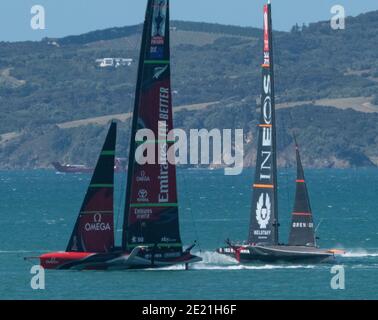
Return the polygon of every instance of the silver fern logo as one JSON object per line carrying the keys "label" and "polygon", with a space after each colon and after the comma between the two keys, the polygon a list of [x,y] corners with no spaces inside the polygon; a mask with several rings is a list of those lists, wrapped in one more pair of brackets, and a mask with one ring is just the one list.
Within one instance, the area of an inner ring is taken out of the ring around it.
{"label": "silver fern logo", "polygon": [[155,79],[159,79],[162,74],[168,69],[168,65],[164,67],[156,67],[154,70],[154,74],[153,78]]}
{"label": "silver fern logo", "polygon": [[266,193],[267,194],[262,193],[259,198],[256,209],[256,218],[258,223],[260,227],[260,229],[266,229],[267,226],[270,220],[271,212],[271,203],[269,195]]}

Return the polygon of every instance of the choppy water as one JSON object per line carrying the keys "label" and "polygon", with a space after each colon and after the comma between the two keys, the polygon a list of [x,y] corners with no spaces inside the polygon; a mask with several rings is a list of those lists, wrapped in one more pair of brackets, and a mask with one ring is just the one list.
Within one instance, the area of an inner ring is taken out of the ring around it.
{"label": "choppy water", "polygon": [[[258,264],[245,266],[237,264],[234,260],[214,253],[214,249],[223,244],[224,239],[244,240],[247,235],[250,201],[251,170],[245,170],[242,175],[234,177],[223,176],[223,170],[182,170],[178,171],[181,232],[184,243],[190,245],[195,238],[200,242],[196,252],[203,257],[203,262],[193,265],[191,270],[185,271],[181,266],[155,270],[108,272],[46,271],[46,290],[34,291],[30,286],[30,263],[23,261],[23,256],[34,256],[46,251],[64,250],[90,177],[86,175],[58,175],[51,171],[0,172],[0,298],[7,299],[238,299],[378,299],[378,169],[338,170],[308,170],[307,175],[316,223],[321,222],[318,231],[321,247],[346,249],[346,254],[338,259],[338,264],[345,266],[345,290],[333,290],[330,285],[332,264],[308,265],[280,265]],[[294,192],[294,172],[289,170],[282,173],[279,178],[281,241],[285,242],[288,234],[289,218]],[[122,206],[122,198],[119,193],[116,197],[117,206]],[[118,221],[117,239],[120,240],[121,217]],[[117,184],[120,190],[124,183],[118,174]]]}

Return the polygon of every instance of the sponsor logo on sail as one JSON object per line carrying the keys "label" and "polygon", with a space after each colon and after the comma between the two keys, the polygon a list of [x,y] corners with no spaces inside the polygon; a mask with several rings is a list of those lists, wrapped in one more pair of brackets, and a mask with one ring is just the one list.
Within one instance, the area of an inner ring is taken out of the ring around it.
{"label": "sponsor logo on sail", "polygon": [[140,220],[148,220],[151,216],[153,212],[152,213],[152,209],[148,208],[135,208],[134,210],[134,214],[135,214],[137,219]]}
{"label": "sponsor logo on sail", "polygon": [[164,46],[151,46],[150,52],[151,54],[151,58],[154,59],[162,59],[164,56]]}
{"label": "sponsor logo on sail", "polygon": [[260,229],[266,229],[267,225],[269,224],[271,213],[271,201],[268,193],[262,193],[259,198],[256,208],[256,219],[260,227]]}
{"label": "sponsor logo on sail", "polygon": [[143,169],[140,173],[140,175],[136,177],[136,181],[139,182],[150,182],[150,177],[146,175],[145,171]]}
{"label": "sponsor logo on sail", "polygon": [[166,22],[167,4],[167,0],[155,0],[154,3],[154,7],[152,23],[151,44],[154,45],[163,45],[164,43],[164,38],[166,27]]}
{"label": "sponsor logo on sail", "polygon": [[271,87],[271,79],[269,74],[264,76],[263,83],[264,93],[263,100],[264,98],[262,111],[263,115],[263,123],[261,128],[262,140],[261,162],[260,169],[260,180],[271,180],[272,170],[271,161],[272,163],[272,151],[271,149],[273,144],[272,119],[273,114],[272,113]]}
{"label": "sponsor logo on sail", "polygon": [[97,223],[101,223],[102,217],[103,216],[99,213],[96,213],[94,216],[94,222]]}
{"label": "sponsor logo on sail", "polygon": [[85,231],[89,232],[96,231],[104,231],[111,230],[110,223],[108,223],[102,222],[102,217],[101,213],[96,213],[93,218],[93,223],[86,223],[85,226]]}
{"label": "sponsor logo on sail", "polygon": [[266,6],[264,6],[264,51],[269,51],[269,26],[268,11],[268,7]]}
{"label": "sponsor logo on sail", "polygon": [[155,0],[154,5],[153,17],[152,22],[151,45],[151,57],[157,59],[163,58],[164,54],[165,35],[166,27],[167,0]]}
{"label": "sponsor logo on sail", "polygon": [[140,237],[134,236],[131,238],[131,242],[134,243],[143,243],[144,241],[144,237],[142,237],[138,236]]}
{"label": "sponsor logo on sail", "polygon": [[262,64],[266,67],[269,67],[270,65],[270,50],[269,27],[269,21],[268,10],[268,6],[265,6],[264,9],[264,64]]}
{"label": "sponsor logo on sail", "polygon": [[140,189],[138,192],[138,202],[147,202],[149,201],[148,196],[148,191],[145,189]]}
{"label": "sponsor logo on sail", "polygon": [[176,243],[177,241],[177,239],[173,239],[166,237],[162,237],[161,240],[162,243]]}
{"label": "sponsor logo on sail", "polygon": [[264,65],[268,67],[270,66],[270,56],[269,52],[264,52]]}
{"label": "sponsor logo on sail", "polygon": [[154,70],[154,74],[153,78],[157,80],[158,79],[159,79],[162,74],[168,69],[168,65],[167,65],[163,67],[155,67]]}
{"label": "sponsor logo on sail", "polygon": [[160,165],[160,174],[158,178],[160,183],[159,195],[158,197],[159,203],[165,203],[169,202],[169,177],[168,172],[169,174],[168,167],[169,169],[168,164],[164,165]]}
{"label": "sponsor logo on sail", "polygon": [[313,228],[314,224],[313,226],[313,223],[309,222],[311,223],[301,222],[293,222],[292,225],[293,228]]}
{"label": "sponsor logo on sail", "polygon": [[170,92],[169,88],[160,87],[159,108],[159,120],[168,120],[169,118],[169,106],[170,108],[169,102],[170,96]]}

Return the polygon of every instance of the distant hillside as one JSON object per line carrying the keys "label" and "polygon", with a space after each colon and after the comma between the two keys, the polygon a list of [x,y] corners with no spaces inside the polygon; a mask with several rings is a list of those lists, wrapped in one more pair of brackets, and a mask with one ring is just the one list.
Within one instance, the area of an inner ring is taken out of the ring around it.
{"label": "distant hillside", "polygon": [[[71,36],[60,39],[45,39],[40,42],[0,42],[0,137],[0,168],[43,167],[51,160],[56,160],[93,163],[96,146],[105,127],[93,125],[68,129],[58,128],[57,124],[94,117],[130,112],[132,107],[140,40],[141,25],[94,31],[83,35]],[[374,104],[378,105],[378,10],[347,19],[345,30],[333,31],[327,22],[314,23],[300,28],[296,27],[290,32],[275,32],[275,43],[277,102],[298,105],[295,110],[306,109],[306,115],[301,120],[303,134],[313,131],[313,123],[318,123],[326,109],[314,105],[337,98],[357,98],[350,101],[365,101],[358,105],[347,105],[358,110],[374,112]],[[235,116],[242,117],[249,124],[253,123],[256,98],[260,95],[261,79],[261,40],[262,31],[258,29],[214,24],[175,21],[172,25],[172,69],[175,106],[189,105],[217,101],[218,105],[208,109],[177,113],[176,125],[186,127],[189,123],[193,128],[210,127],[215,124],[220,128],[230,128],[230,121],[223,114],[236,107]],[[306,162],[313,166],[358,166],[378,164],[378,157],[372,149],[378,144],[370,138],[371,148],[353,138],[356,133],[366,131],[366,115],[356,112],[332,109],[327,113],[337,124],[339,118],[345,121],[336,132],[339,143],[329,142],[333,127],[324,127],[316,140],[323,149],[312,153],[313,159]],[[135,59],[131,66],[115,68],[98,68],[95,60],[108,57],[121,57]],[[371,123],[370,134],[378,137],[377,126]],[[253,134],[253,126],[246,131],[246,142]],[[291,156],[287,155],[281,159],[282,164],[289,162]],[[249,162],[253,163],[253,146],[248,155]],[[121,153],[126,147],[127,136],[122,144]],[[369,119],[375,119],[375,114],[370,113]],[[128,129],[125,125],[123,131],[126,136]],[[352,143],[346,146],[341,140]]]}
{"label": "distant hillside", "polygon": [[[118,27],[90,32],[82,35],[69,36],[59,39],[52,39],[46,38],[44,41],[56,40],[60,45],[83,45],[99,41],[116,39],[129,37],[136,34],[141,34],[143,26],[141,23],[140,25],[132,26]],[[184,21],[171,21],[171,27],[176,30],[196,32],[200,33],[201,32],[235,36],[250,37],[260,37],[261,30],[257,28],[233,26],[231,25],[225,25],[210,23],[196,23]]]}
{"label": "distant hillside", "polygon": [[[301,148],[304,165],[308,167],[345,168],[378,165],[378,113],[365,113],[354,111],[350,109],[342,111],[335,108],[308,105],[285,109],[279,109],[277,114],[278,156],[278,162],[280,166],[294,166],[295,155],[292,137],[293,130],[297,135]],[[90,165],[94,165],[107,130],[107,125],[90,125],[61,129],[54,125],[45,125],[32,129],[28,129],[24,131],[10,142],[2,146],[0,156],[0,167],[9,169],[16,168],[44,168],[49,167],[51,162],[57,160],[70,163],[84,163]],[[183,109],[175,114],[175,125],[187,131],[194,128],[240,128],[244,129],[245,157],[244,166],[253,166],[256,158],[256,144],[258,115],[253,106],[253,101],[245,101],[214,105],[206,109],[190,110]],[[117,152],[118,156],[127,156],[130,130],[130,119],[119,125]]]}

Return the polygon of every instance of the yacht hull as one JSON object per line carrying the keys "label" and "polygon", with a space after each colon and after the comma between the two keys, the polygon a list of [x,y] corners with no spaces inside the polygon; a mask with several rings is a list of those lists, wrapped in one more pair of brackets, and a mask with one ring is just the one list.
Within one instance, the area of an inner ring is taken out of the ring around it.
{"label": "yacht hull", "polygon": [[274,263],[277,262],[303,262],[316,263],[330,261],[334,259],[335,257],[333,252],[329,250],[320,249],[312,247],[280,245],[278,246],[247,245],[246,245],[238,246],[219,248],[216,252],[234,257],[236,259],[241,263],[264,262]]}
{"label": "yacht hull", "polygon": [[200,257],[193,255],[188,252],[184,252],[178,257],[169,258],[151,259],[151,257],[144,252],[143,247],[137,247],[130,252],[120,252],[122,251],[107,253],[73,252],[55,252],[44,254],[39,257],[40,264],[44,269],[67,270],[114,270],[135,269],[158,268],[166,267],[176,265],[187,265],[191,263],[198,262],[202,260]]}

